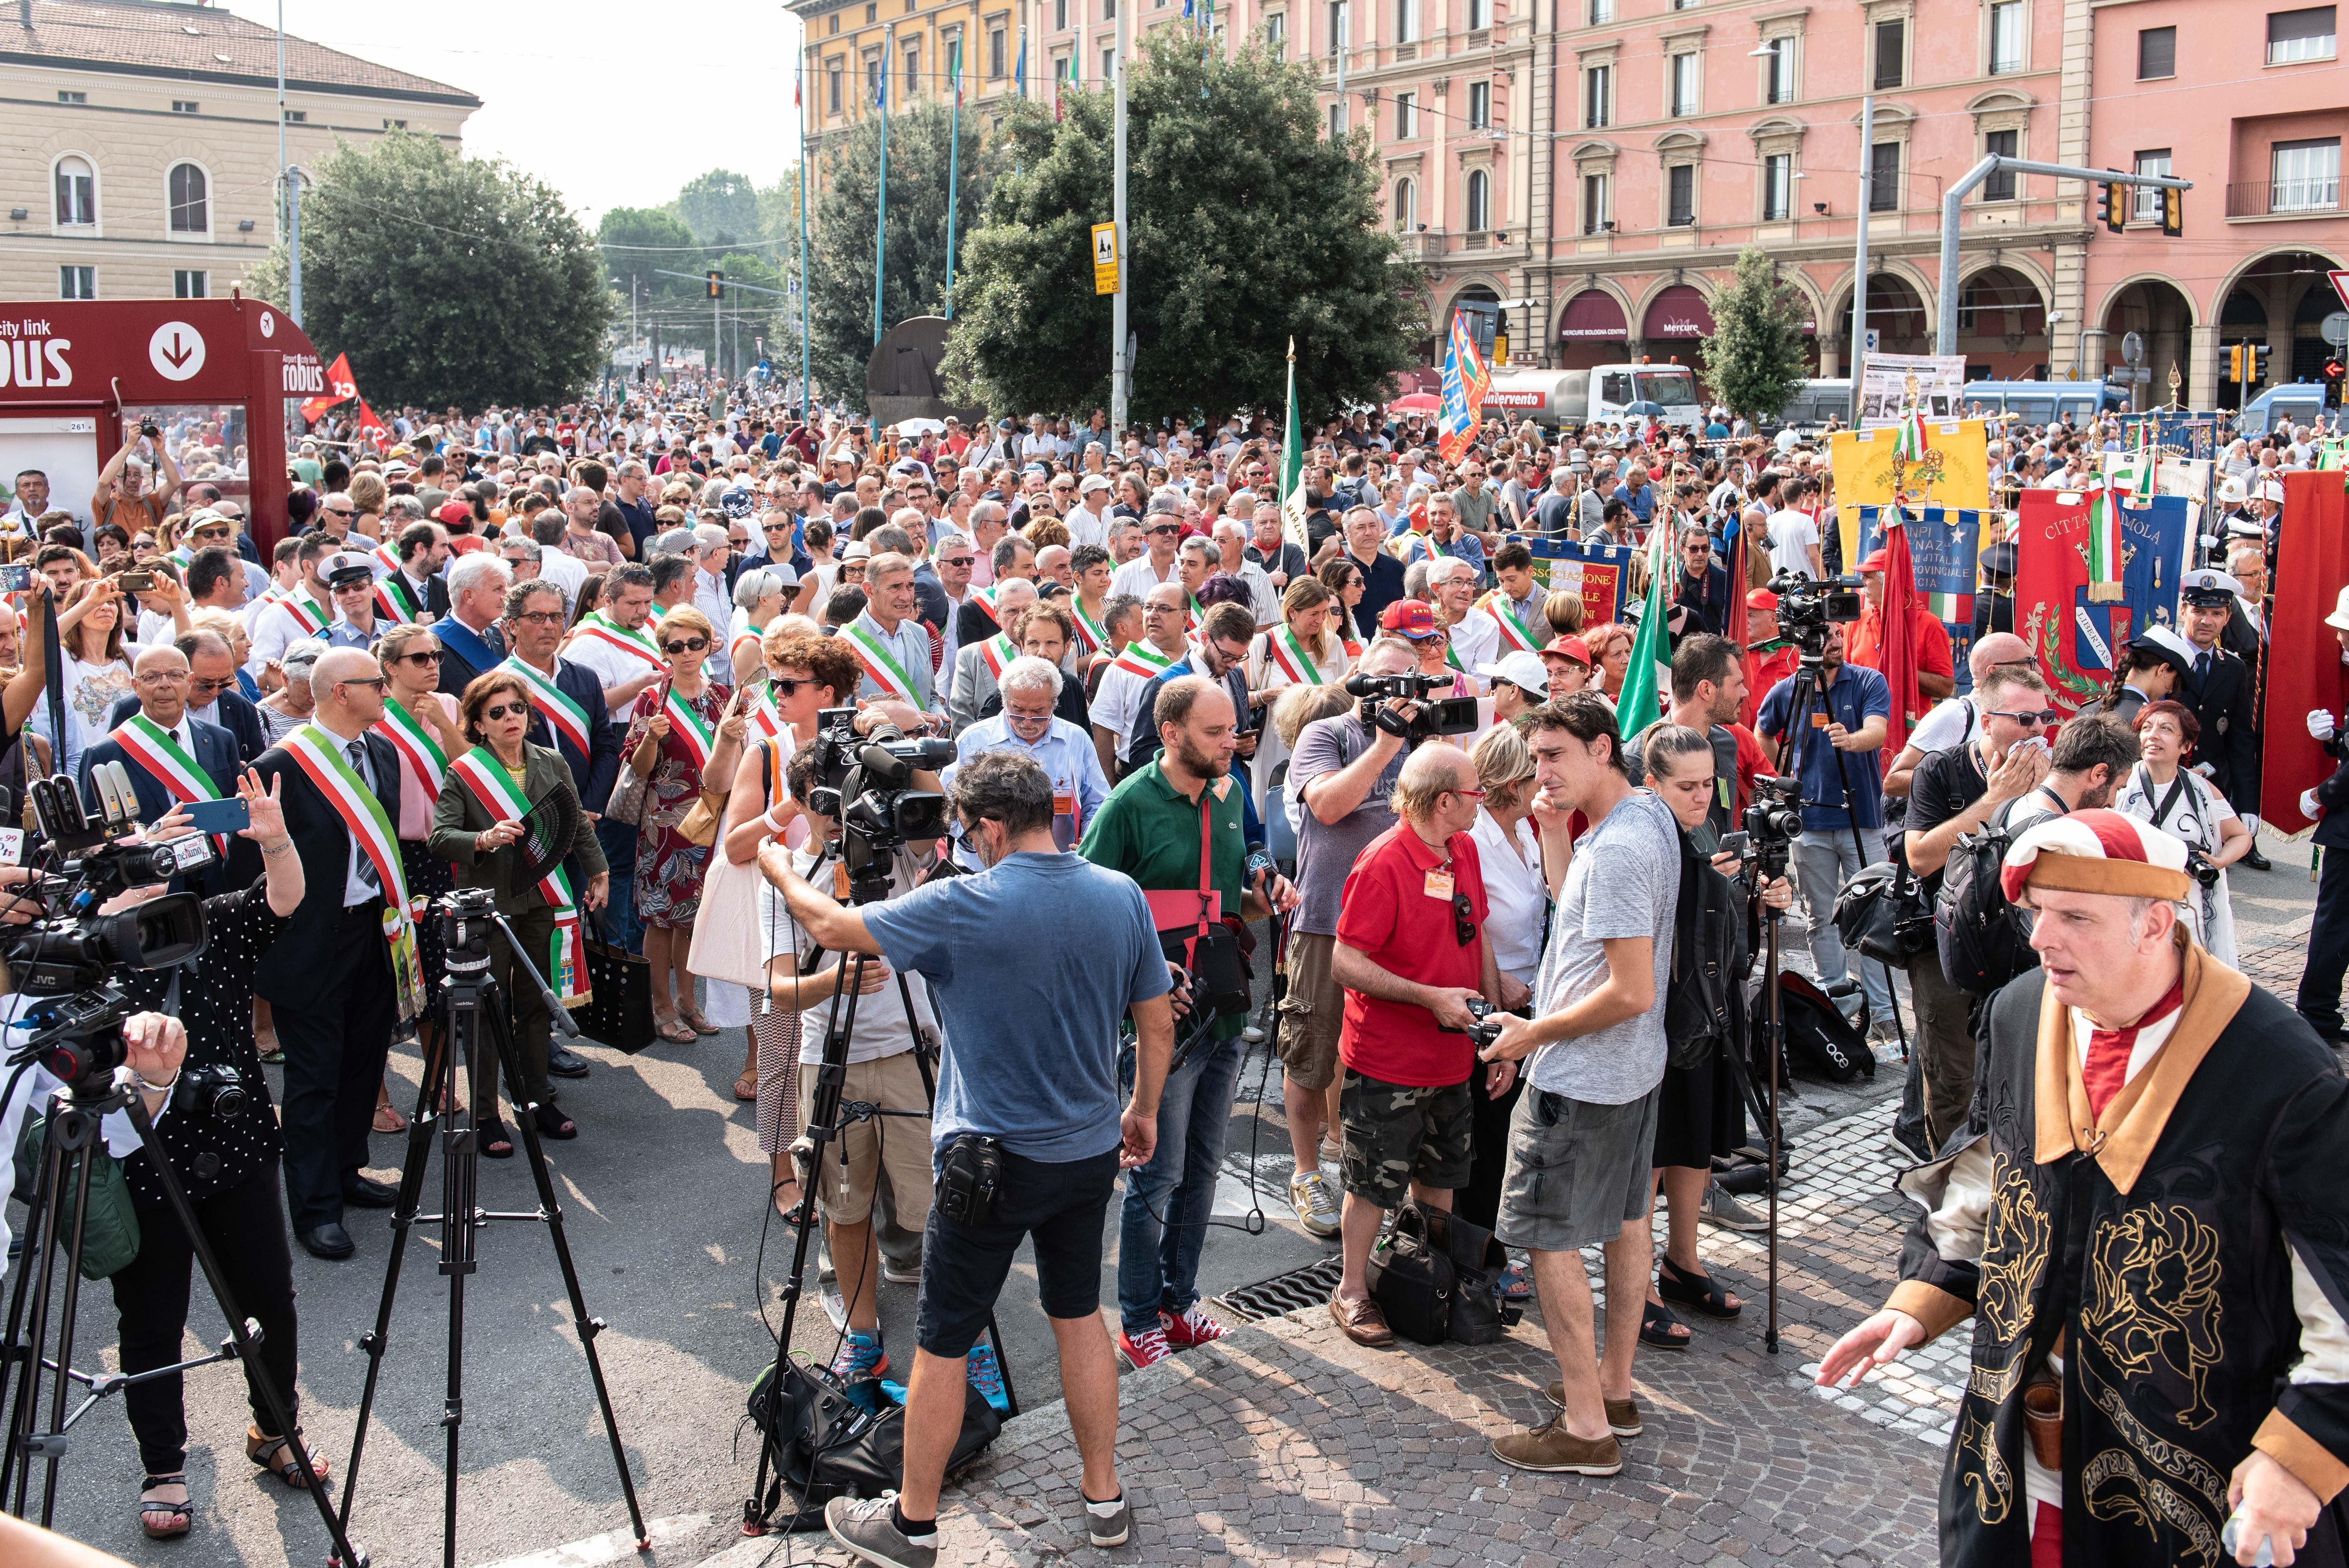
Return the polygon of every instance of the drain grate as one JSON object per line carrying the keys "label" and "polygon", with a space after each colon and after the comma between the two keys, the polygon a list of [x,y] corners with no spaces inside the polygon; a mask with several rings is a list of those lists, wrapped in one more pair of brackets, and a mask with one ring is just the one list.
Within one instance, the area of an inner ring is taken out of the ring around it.
{"label": "drain grate", "polygon": [[1217,1298],[1218,1304],[1242,1321],[1254,1321],[1324,1305],[1336,1287],[1341,1275],[1342,1259],[1334,1253],[1317,1262],[1230,1292]]}

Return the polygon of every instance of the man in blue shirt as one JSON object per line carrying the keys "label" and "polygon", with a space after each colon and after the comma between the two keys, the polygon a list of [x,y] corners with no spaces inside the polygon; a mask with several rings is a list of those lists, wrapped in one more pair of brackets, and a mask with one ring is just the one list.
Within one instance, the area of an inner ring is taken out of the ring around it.
{"label": "man in blue shirt", "polygon": [[[1849,978],[1849,962],[1832,916],[1836,897],[1844,880],[1884,858],[1880,751],[1889,732],[1889,692],[1883,676],[1871,668],[1843,664],[1845,626],[1831,624],[1818,686],[1804,730],[1795,738],[1795,758],[1787,757],[1792,703],[1799,671],[1773,686],[1758,712],[1756,727],[1774,767],[1785,773],[1789,763],[1798,761],[1803,799],[1801,832],[1793,857],[1806,916],[1809,949],[1822,985]],[[1872,1024],[1891,1019],[1893,1004],[1888,974],[1881,965],[1863,965],[1860,977]]]}
{"label": "man in blue shirt", "polygon": [[[900,1492],[868,1501],[833,1500],[824,1517],[833,1537],[864,1561],[934,1563],[937,1493],[963,1419],[967,1357],[987,1322],[1019,1246],[1031,1238],[1040,1299],[1057,1338],[1064,1398],[1082,1462],[1081,1484],[1091,1543],[1106,1548],[1128,1540],[1133,1517],[1116,1475],[1117,1362],[1098,1312],[1106,1210],[1119,1171],[1145,1166],[1156,1150],[1158,1105],[1174,1039],[1170,975],[1143,893],[1131,879],[1060,850],[1052,836],[1053,781],[1030,757],[993,751],[961,764],[951,794],[962,835],[988,870],[929,883],[882,904],[843,907],[798,876],[780,841],[761,849],[760,870],[817,944],[836,954],[864,954],[927,978],[945,1036],[931,1128],[939,1159],[964,1135],[998,1140],[1001,1167],[988,1214],[969,1224],[947,1218],[945,1202],[930,1208],[904,1429],[905,1472]],[[1138,1034],[1133,1091],[1120,1114],[1116,1030],[1130,1012]]]}
{"label": "man in blue shirt", "polygon": [[1643,530],[1651,521],[1655,508],[1655,491],[1645,469],[1634,463],[1627,471],[1624,481],[1615,488],[1611,499],[1621,501],[1630,508]]}

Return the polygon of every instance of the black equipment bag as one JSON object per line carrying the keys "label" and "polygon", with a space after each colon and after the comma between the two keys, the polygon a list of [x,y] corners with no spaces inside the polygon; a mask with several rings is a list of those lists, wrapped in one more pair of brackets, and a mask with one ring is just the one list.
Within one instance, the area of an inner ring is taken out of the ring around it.
{"label": "black equipment bag", "polygon": [[[1935,935],[1944,975],[1951,985],[1976,996],[1986,996],[2039,963],[2029,944],[2031,923],[2005,896],[2000,880],[2004,856],[2013,836],[2009,826],[2012,812],[2026,796],[2002,806],[1978,832],[1961,837],[1950,855],[1935,910]],[[2037,791],[2061,814],[2071,810],[2062,798],[2044,786]]]}
{"label": "black equipment bag", "polygon": [[1836,1084],[1848,1084],[1863,1075],[1872,1079],[1876,1069],[1875,1057],[1860,1027],[1847,1020],[1835,1003],[1807,977],[1789,971],[1780,971],[1779,983],[1785,1044],[1790,1067],[1799,1065]]}
{"label": "black equipment bag", "polygon": [[1920,885],[1899,860],[1870,864],[1854,876],[1838,893],[1834,908],[1834,920],[1845,946],[1857,950],[1866,959],[1904,968],[1912,955],[1934,947],[1936,941],[1934,911],[1923,896]]}
{"label": "black equipment bag", "polygon": [[585,1037],[631,1055],[643,1051],[656,1039],[650,994],[648,960],[627,952],[610,934],[591,924],[585,934],[583,943],[592,996],[585,1005],[574,1010],[574,1016]]}
{"label": "black equipment bag", "polygon": [[[903,1472],[903,1409],[880,1396],[876,1379],[864,1380],[871,1398],[861,1398],[825,1372],[786,1359],[779,1387],[772,1362],[754,1380],[748,1400],[749,1418],[770,1447],[775,1478],[767,1499],[759,1500],[779,1528],[792,1532],[822,1528],[824,1503],[836,1497],[871,1498],[900,1485]],[[968,1382],[963,1424],[945,1470],[950,1480],[965,1469],[999,1436],[1003,1417]],[[774,1515],[776,1503],[788,1501],[793,1511]]]}
{"label": "black equipment bag", "polygon": [[1439,1345],[1451,1338],[1454,1299],[1461,1288],[1449,1249],[1433,1235],[1429,1211],[1409,1199],[1397,1212],[1390,1229],[1371,1250],[1368,1268],[1368,1289],[1392,1330],[1420,1344]]}
{"label": "black equipment bag", "polygon": [[1744,900],[1735,885],[1699,855],[1686,830],[1680,833],[1682,865],[1665,1017],[1669,1065],[1682,1069],[1708,1062],[1716,1047],[1733,1036],[1731,996],[1747,965]]}

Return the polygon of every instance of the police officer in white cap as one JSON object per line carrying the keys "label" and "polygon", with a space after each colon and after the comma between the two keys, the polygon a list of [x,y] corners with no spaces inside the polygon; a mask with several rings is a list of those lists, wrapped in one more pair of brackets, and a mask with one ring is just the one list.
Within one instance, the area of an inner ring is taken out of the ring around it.
{"label": "police officer in white cap", "polygon": [[[2194,710],[2199,727],[2197,768],[2236,809],[2256,835],[2261,768],[2254,671],[2242,658],[2220,646],[2220,636],[2233,610],[2242,584],[2225,573],[2204,569],[2188,573],[2181,579],[2181,627],[2194,650],[2193,659],[2173,696]],[[2243,861],[2255,870],[2268,870],[2268,863],[2255,848]]]}
{"label": "police officer in white cap", "polygon": [[347,552],[330,557],[321,564],[321,575],[328,585],[334,615],[325,638],[330,647],[370,648],[390,624],[379,614],[375,601],[375,573],[368,555]]}

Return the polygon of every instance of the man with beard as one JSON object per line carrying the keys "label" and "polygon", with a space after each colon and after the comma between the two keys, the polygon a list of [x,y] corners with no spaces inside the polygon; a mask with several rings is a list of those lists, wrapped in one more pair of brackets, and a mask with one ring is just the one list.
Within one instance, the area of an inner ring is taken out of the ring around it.
{"label": "man with beard", "polygon": [[[1200,921],[1200,888],[1209,887],[1221,908],[1254,920],[1296,904],[1296,892],[1274,873],[1258,872],[1247,891],[1246,789],[1229,775],[1237,739],[1237,710],[1223,682],[1192,673],[1160,685],[1152,715],[1163,750],[1123,779],[1091,823],[1078,851],[1095,864],[1128,874],[1150,899],[1163,941],[1183,943],[1182,964],[1196,973],[1206,930],[1227,941],[1220,923]],[[1224,1336],[1225,1326],[1199,1310],[1196,1277],[1242,1057],[1246,1008],[1206,1022],[1206,1034],[1168,1074],[1158,1103],[1156,1149],[1152,1160],[1128,1178],[1122,1217],[1118,1288],[1122,1325],[1117,1346],[1129,1365],[1143,1368],[1170,1354]],[[1187,1036],[1201,1020],[1186,1017],[1180,1034]]]}

